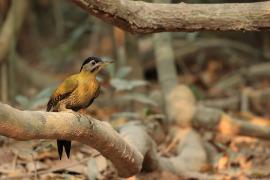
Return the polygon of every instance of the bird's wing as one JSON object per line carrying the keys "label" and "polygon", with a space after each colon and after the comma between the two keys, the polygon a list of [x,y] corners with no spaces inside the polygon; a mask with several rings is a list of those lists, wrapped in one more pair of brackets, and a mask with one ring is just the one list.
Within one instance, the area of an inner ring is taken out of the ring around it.
{"label": "bird's wing", "polygon": [[67,97],[78,87],[78,81],[75,76],[72,76],[68,78],[62,83],[61,83],[52,95],[47,105],[47,111],[50,111],[53,106],[55,106],[58,102]]}
{"label": "bird's wing", "polygon": [[93,97],[89,102],[89,106],[92,104],[96,97],[97,98],[99,96],[100,92],[100,85],[98,85],[98,87]]}

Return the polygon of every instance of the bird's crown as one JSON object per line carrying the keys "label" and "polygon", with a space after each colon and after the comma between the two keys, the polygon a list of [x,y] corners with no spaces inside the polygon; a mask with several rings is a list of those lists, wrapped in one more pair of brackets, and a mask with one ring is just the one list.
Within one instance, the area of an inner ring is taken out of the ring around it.
{"label": "bird's crown", "polygon": [[86,64],[90,63],[95,64],[99,62],[103,62],[102,61],[100,57],[91,56],[91,57],[86,58],[83,63],[80,69],[80,72]]}

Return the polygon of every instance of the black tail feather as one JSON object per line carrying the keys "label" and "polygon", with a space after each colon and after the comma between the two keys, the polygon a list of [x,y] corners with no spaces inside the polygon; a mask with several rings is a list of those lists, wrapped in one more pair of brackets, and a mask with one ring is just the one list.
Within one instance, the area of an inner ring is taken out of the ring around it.
{"label": "black tail feather", "polygon": [[64,147],[66,154],[68,158],[70,157],[71,141],[63,140],[57,140],[57,146],[58,150],[59,158],[61,161],[63,150]]}

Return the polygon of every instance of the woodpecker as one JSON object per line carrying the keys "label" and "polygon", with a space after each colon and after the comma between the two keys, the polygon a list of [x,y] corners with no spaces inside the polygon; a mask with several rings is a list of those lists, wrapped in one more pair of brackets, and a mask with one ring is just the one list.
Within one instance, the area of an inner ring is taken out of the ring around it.
{"label": "woodpecker", "polygon": [[[100,92],[100,84],[96,77],[97,73],[104,67],[109,63],[113,61],[104,61],[98,57],[88,57],[83,63],[78,74],[75,74],[65,79],[56,89],[51,96],[47,104],[47,111],[59,112],[60,111],[67,111],[76,112],[80,110],[85,109],[93,103],[94,99],[98,97]],[[59,157],[61,161],[63,150],[65,147],[66,154],[69,159],[71,146],[71,141],[69,140],[57,139],[57,145]]]}

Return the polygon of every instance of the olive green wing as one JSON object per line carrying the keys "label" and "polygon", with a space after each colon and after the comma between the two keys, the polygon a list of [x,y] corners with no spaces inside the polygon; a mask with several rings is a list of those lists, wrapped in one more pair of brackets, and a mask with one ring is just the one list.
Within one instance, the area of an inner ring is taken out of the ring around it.
{"label": "olive green wing", "polygon": [[78,80],[77,80],[75,75],[68,78],[62,83],[58,86],[58,87],[54,92],[50,98],[50,99],[47,104],[47,111],[50,111],[52,107],[53,107],[60,101],[68,97],[78,86]]}

